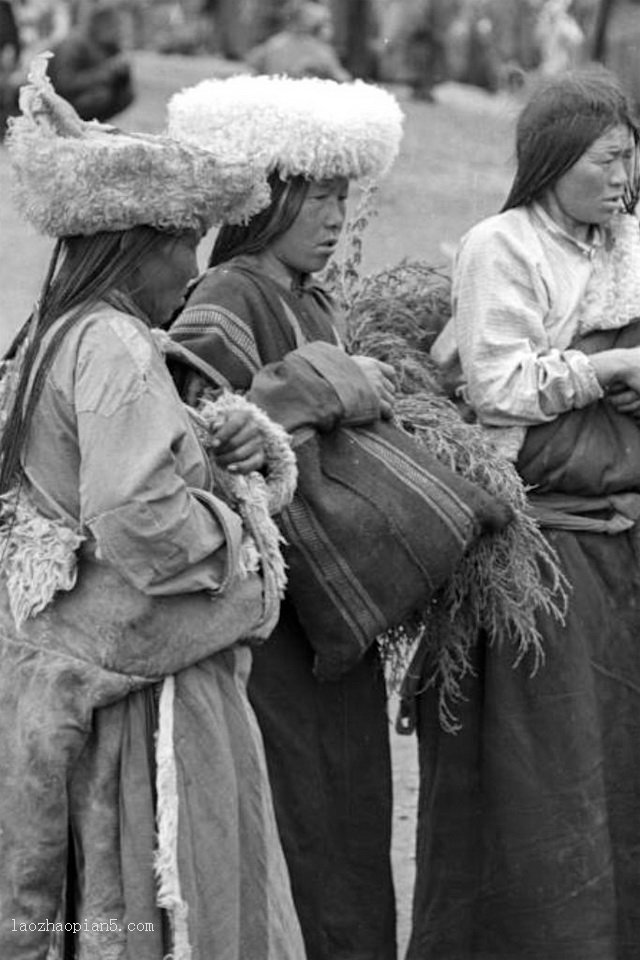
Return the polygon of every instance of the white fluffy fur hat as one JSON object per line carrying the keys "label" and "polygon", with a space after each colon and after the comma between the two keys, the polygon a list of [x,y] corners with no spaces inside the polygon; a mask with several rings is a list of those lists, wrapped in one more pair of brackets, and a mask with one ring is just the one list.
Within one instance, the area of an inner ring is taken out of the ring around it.
{"label": "white fluffy fur hat", "polygon": [[344,83],[314,78],[297,79],[282,77],[242,75],[223,80],[206,80],[173,96],[170,101],[168,129],[171,136],[224,154],[227,150],[260,168],[264,177],[276,169],[283,178],[299,175],[318,180],[342,176],[355,179],[377,179],[388,171],[398,152],[402,131],[403,115],[394,97],[383,89],[360,81]]}
{"label": "white fluffy fur hat", "polygon": [[6,142],[13,168],[15,199],[24,216],[38,231],[56,237],[127,229],[141,224],[165,231],[195,229],[204,232],[212,225],[236,215],[242,219],[265,207],[269,194],[259,176],[243,157],[239,163],[227,150],[223,159],[212,152],[162,136],[128,134],[101,123],[82,121],[70,104],[57,95],[47,75],[47,55],[35,59],[26,86],[19,92],[22,115],[12,120]]}

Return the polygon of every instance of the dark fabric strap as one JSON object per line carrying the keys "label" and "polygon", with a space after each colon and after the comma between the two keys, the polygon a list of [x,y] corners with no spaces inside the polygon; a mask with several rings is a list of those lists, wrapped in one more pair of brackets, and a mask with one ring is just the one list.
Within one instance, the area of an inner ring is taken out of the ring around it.
{"label": "dark fabric strap", "polygon": [[183,344],[167,337],[162,339],[162,346],[163,352],[168,361],[175,361],[202,375],[212,386],[233,391],[233,387],[229,381],[218,369],[195,353]]}

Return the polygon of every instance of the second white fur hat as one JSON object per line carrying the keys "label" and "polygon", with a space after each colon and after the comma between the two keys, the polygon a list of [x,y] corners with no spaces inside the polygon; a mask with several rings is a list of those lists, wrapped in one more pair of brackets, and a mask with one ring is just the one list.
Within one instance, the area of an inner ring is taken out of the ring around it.
{"label": "second white fur hat", "polygon": [[242,157],[263,171],[265,177],[276,169],[283,178],[298,175],[317,180],[342,176],[352,179],[378,179],[386,173],[397,155],[402,134],[403,115],[395,98],[382,88],[359,81],[341,84],[331,80],[242,75],[223,80],[209,79],[174,95],[169,102],[168,113],[169,135],[224,155],[226,150],[235,159]]}

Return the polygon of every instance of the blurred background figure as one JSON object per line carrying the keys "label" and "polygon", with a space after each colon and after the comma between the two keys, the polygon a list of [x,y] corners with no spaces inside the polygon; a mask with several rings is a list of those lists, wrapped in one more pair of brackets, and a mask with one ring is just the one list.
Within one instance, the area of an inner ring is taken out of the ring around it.
{"label": "blurred background figure", "polygon": [[[54,48],[58,58],[51,70],[70,98],[86,116],[111,117],[132,100],[131,73],[121,50],[135,63],[138,51],[219,57],[216,69],[226,76],[232,69],[346,80],[352,77],[407,85],[414,99],[428,102],[437,97],[437,85],[449,81],[472,85],[491,92],[519,90],[531,73],[553,74],[592,58],[603,61],[615,71],[635,100],[640,103],[640,0],[0,0],[0,8],[14,13],[21,42],[23,67],[35,52]],[[116,60],[108,42],[93,39],[86,23],[108,2],[118,7],[122,30],[116,46]],[[13,61],[16,46],[8,48]]]}
{"label": "blurred background figure", "polygon": [[640,0],[599,0],[598,16],[596,20],[592,45],[594,56],[614,71],[631,97],[637,110],[640,106]]}
{"label": "blurred background figure", "polygon": [[250,50],[245,59],[249,66],[259,74],[285,75],[296,78],[309,77],[346,81],[350,79],[350,74],[341,64],[332,45],[333,35],[332,11],[323,3],[307,0],[292,8],[285,28],[274,34],[262,43]]}
{"label": "blurred background figure", "polygon": [[11,0],[0,0],[0,141],[4,138],[7,118],[17,112],[17,89],[16,74],[19,65],[22,45],[17,21]]}
{"label": "blurred background figure", "polygon": [[71,103],[84,120],[96,119],[102,122],[107,121],[130,105],[134,98],[130,63],[122,50],[121,25],[121,12],[118,6],[105,0],[97,2],[80,10],[78,22],[65,37],[51,47],[54,55],[49,68],[49,74],[57,92]]}
{"label": "blurred background figure", "polygon": [[243,60],[253,47],[265,41],[272,35],[286,26],[292,0],[200,0],[200,12],[211,22],[214,47],[214,52],[225,58],[233,60]]}
{"label": "blurred background figure", "polygon": [[343,66],[355,77],[371,80],[379,79],[380,14],[390,0],[330,0],[334,27],[333,45]]}
{"label": "blurred background figure", "polygon": [[585,45],[586,37],[572,12],[573,0],[547,0],[542,5],[536,26],[536,35],[541,53],[540,71],[548,76],[556,75],[581,64],[586,54]]}
{"label": "blurred background figure", "polygon": [[23,51],[23,60],[30,60],[34,54],[63,38],[68,32],[76,16],[81,0],[23,0],[14,5],[20,29]]}
{"label": "blurred background figure", "polygon": [[462,10],[467,26],[466,72],[463,78],[465,82],[495,93],[500,87],[501,66],[502,59],[498,44],[498,38],[500,30],[500,19],[495,16],[494,4],[489,0],[466,0]]}
{"label": "blurred background figure", "polygon": [[450,27],[462,5],[461,0],[389,0],[384,9],[382,17],[383,53],[383,73],[409,85],[414,98],[426,101],[433,101],[433,87],[448,78],[447,52],[447,38]]}
{"label": "blurred background figure", "polygon": [[501,0],[463,0],[457,6],[456,14],[449,27],[447,38],[447,63],[449,79],[479,87],[492,92],[505,89],[514,90],[523,84],[526,73],[537,68],[541,58],[534,33],[540,6],[544,0],[510,0],[509,4]]}
{"label": "blurred background figure", "polygon": [[17,20],[11,0],[0,0],[0,67],[3,72],[15,70],[19,62],[21,50],[21,40]]}
{"label": "blurred background figure", "polygon": [[[380,25],[378,46],[380,53],[379,78],[385,81],[410,85],[414,98],[430,101],[438,84],[448,81],[472,85],[491,92],[516,90],[524,84],[528,74],[541,70],[554,73],[583,62],[591,48],[590,39],[599,5],[605,0],[378,0]],[[626,0],[606,0],[617,7]]]}

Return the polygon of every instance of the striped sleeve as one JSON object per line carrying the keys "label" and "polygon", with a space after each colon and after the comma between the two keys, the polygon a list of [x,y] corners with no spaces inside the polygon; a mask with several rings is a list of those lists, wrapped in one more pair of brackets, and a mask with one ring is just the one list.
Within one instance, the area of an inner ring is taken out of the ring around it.
{"label": "striped sleeve", "polygon": [[254,375],[262,366],[251,324],[221,305],[204,303],[199,303],[186,307],[172,328],[171,333],[176,340],[184,344],[223,373],[239,389],[248,389]]}

